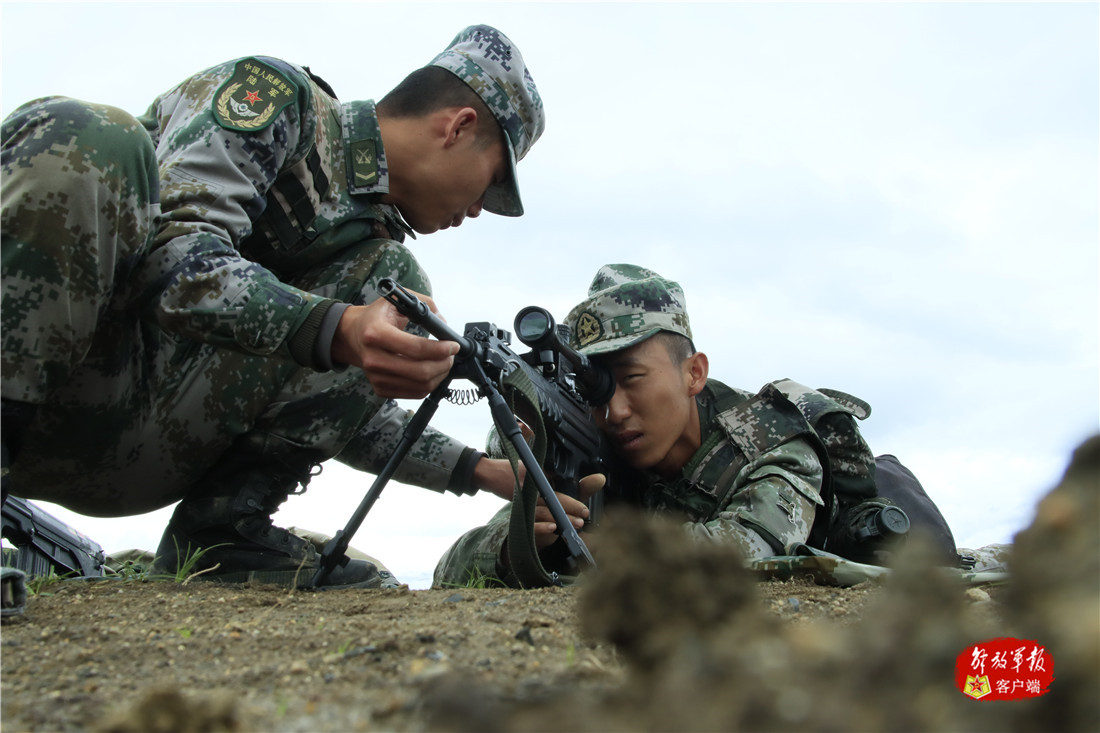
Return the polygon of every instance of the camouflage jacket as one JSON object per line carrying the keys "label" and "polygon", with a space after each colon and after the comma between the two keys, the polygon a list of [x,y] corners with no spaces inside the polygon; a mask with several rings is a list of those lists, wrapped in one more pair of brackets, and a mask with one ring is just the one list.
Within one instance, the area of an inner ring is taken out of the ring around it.
{"label": "camouflage jacket", "polygon": [[[327,342],[345,304],[370,300],[371,283],[384,276],[398,277],[418,292],[431,293],[428,278],[402,242],[410,232],[395,208],[382,202],[390,180],[373,102],[340,103],[308,70],[273,59],[248,59],[223,64],[195,75],[156,99],[138,123],[119,109],[57,97],[31,101],[4,120],[4,317],[20,328],[4,328],[4,395],[17,371],[29,401],[41,402],[12,476],[25,497],[53,501],[86,513],[149,511],[179,500],[242,433],[255,429],[365,471],[377,471],[391,455],[409,415],[395,403],[376,396],[360,369],[332,370]],[[480,454],[429,427],[393,478],[435,490],[472,493],[471,474]],[[116,289],[111,268],[99,271],[100,236],[104,251],[126,259]],[[94,195],[97,206],[75,206],[65,218],[54,213],[72,195]],[[46,359],[15,359],[23,344],[50,343]],[[80,252],[76,265],[55,268],[50,257]],[[73,175],[50,177],[59,160]],[[63,327],[69,318],[91,326],[84,330]],[[104,290],[113,291],[108,308],[98,304]],[[112,191],[109,175],[126,179]]]}
{"label": "camouflage jacket", "polygon": [[324,315],[336,301],[292,286],[293,275],[327,260],[352,243],[374,238],[402,239],[412,233],[395,208],[380,201],[389,190],[389,176],[373,101],[339,102],[329,87],[306,69],[275,59],[255,57],[225,63],[197,74],[157,98],[140,119],[156,145],[160,171],[161,223],[139,281],[154,318],[164,329],[178,335],[251,354],[279,356],[321,370],[313,350]]}
{"label": "camouflage jacket", "polygon": [[[710,379],[697,398],[702,443],[674,481],[665,480],[652,473],[613,467],[603,501],[609,513],[617,506],[632,506],[683,517],[685,530],[698,540],[734,542],[747,559],[784,555],[789,547],[806,542],[821,500],[824,471],[812,431],[796,408],[787,400],[757,400],[757,424],[737,426],[742,436],[736,443],[730,438],[730,428],[718,418],[729,406],[748,402],[757,396]],[[500,550],[508,532],[508,506],[487,524],[465,534],[442,557],[435,571],[436,584],[463,584],[472,575],[495,577],[509,583],[507,571],[499,563]],[[548,570],[563,570],[552,566],[552,559],[542,559]]]}

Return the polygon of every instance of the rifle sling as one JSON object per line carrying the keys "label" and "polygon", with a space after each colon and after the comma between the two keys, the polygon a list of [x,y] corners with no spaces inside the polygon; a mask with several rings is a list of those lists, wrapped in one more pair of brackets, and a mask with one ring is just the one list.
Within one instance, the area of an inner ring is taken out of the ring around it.
{"label": "rifle sling", "polygon": [[[539,498],[539,491],[528,469],[522,487],[518,486],[518,471],[519,455],[509,440],[502,440],[502,444],[517,477],[517,485],[513,498],[510,517],[508,540],[508,557],[512,572],[521,587],[528,588],[560,584],[555,575],[548,574],[539,557],[534,536],[534,524],[536,505]],[[534,433],[532,451],[541,467],[545,458],[546,448],[546,433],[535,388],[523,370],[517,369],[502,379],[502,386],[514,414],[517,414],[517,402],[524,402],[530,409],[520,411],[531,416],[529,427]]]}

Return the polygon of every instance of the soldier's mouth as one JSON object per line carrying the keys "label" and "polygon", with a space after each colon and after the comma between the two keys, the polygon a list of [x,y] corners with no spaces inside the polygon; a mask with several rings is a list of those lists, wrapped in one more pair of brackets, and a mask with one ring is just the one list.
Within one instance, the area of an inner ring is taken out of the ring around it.
{"label": "soldier's mouth", "polygon": [[644,434],[639,431],[624,431],[616,435],[614,440],[619,449],[625,451],[637,450],[640,446]]}

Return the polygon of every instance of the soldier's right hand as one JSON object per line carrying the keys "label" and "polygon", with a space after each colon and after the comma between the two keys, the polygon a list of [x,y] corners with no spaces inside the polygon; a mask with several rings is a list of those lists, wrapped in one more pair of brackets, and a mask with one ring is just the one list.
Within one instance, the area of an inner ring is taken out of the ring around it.
{"label": "soldier's right hand", "polygon": [[[367,306],[349,306],[341,317],[332,346],[332,361],[363,369],[375,392],[381,397],[398,399],[405,398],[414,399],[424,397],[448,375],[460,346],[456,342],[434,340],[414,335],[403,330],[409,320],[401,315],[392,304],[382,297]],[[434,303],[428,296],[416,294],[434,312],[438,312]]]}

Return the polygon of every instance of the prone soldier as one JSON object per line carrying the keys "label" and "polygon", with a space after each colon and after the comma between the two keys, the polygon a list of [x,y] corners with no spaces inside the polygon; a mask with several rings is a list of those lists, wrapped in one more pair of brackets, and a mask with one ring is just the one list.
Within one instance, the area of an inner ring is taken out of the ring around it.
{"label": "prone soldier", "polygon": [[[694,347],[684,294],[679,285],[641,266],[620,264],[601,267],[591,284],[587,298],[573,309],[566,320],[574,349],[611,370],[616,385],[610,401],[594,410],[595,421],[611,449],[610,471],[602,499],[607,514],[624,505],[682,517],[686,531],[698,540],[732,542],[747,560],[786,555],[813,547],[862,562],[881,562],[908,532],[908,508],[922,504],[922,529],[934,534],[946,565],[958,562],[950,529],[919,483],[898,478],[900,465],[892,455],[875,459],[854,423],[871,409],[859,399],[833,390],[812,390],[787,379],[770,383],[757,393],[730,387],[709,377],[709,358]],[[505,509],[488,523],[465,534],[443,555],[435,571],[435,584],[462,583],[471,573],[517,585],[505,548],[509,522]],[[540,553],[548,570],[560,553],[552,542],[542,541]],[[876,465],[882,460],[890,466],[876,482]],[[545,538],[553,526],[537,528]]]}

